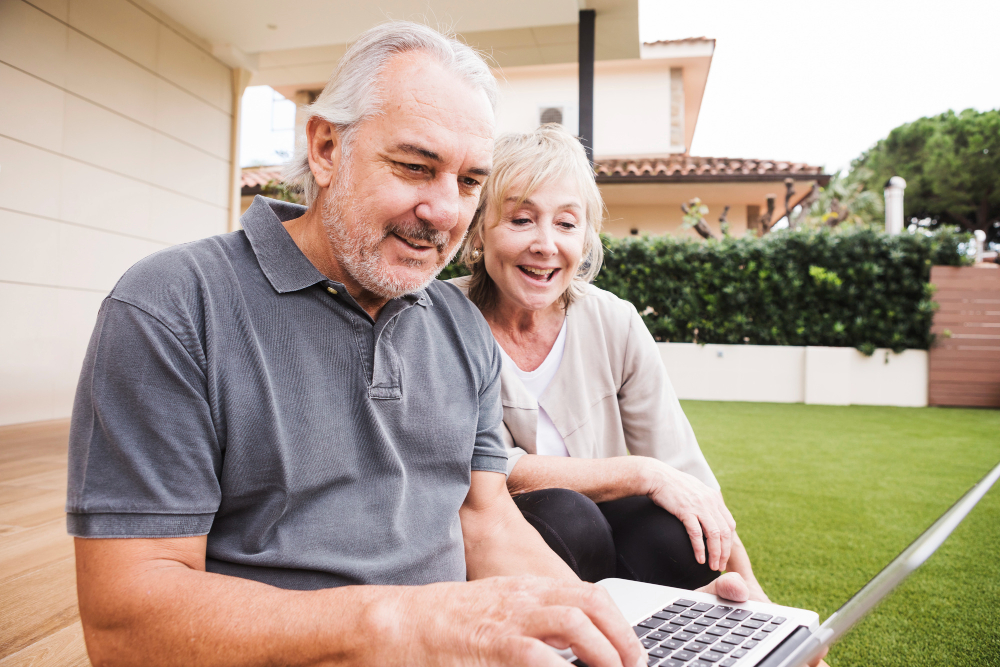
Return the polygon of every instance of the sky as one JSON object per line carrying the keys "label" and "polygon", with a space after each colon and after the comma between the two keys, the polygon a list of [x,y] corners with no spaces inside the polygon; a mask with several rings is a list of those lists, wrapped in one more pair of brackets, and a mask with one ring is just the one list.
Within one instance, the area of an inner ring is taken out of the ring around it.
{"label": "sky", "polygon": [[[952,0],[948,3],[917,0],[842,0],[836,3],[797,0],[640,0],[640,38],[644,41],[701,36],[716,38],[716,47],[691,151],[692,155],[789,160],[825,167],[829,174],[850,166],[850,161],[901,124],[951,109],[973,108],[982,111],[1000,107],[1000,44],[995,35],[1000,21],[1000,0]],[[243,97],[242,166],[284,163],[293,145],[294,105],[266,87],[250,87]]]}
{"label": "sky", "polygon": [[281,164],[289,159],[294,146],[295,105],[267,86],[254,86],[246,88],[241,103],[241,126],[240,159],[242,167]]}
{"label": "sky", "polygon": [[828,174],[838,171],[897,126],[925,116],[971,108],[983,111],[1000,107],[1000,42],[996,38],[1000,17],[1000,0],[954,0],[942,2],[868,0],[828,2],[773,0],[640,0],[640,36],[643,41],[703,36],[718,40],[691,150],[692,155],[790,160],[826,167]]}

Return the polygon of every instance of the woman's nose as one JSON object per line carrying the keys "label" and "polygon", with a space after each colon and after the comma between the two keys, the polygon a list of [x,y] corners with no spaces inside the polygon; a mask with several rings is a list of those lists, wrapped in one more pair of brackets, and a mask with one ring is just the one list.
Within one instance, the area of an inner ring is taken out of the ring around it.
{"label": "woman's nose", "polygon": [[554,241],[554,236],[548,224],[539,224],[533,241],[529,249],[531,252],[541,254],[545,256],[551,256],[557,253],[558,250]]}

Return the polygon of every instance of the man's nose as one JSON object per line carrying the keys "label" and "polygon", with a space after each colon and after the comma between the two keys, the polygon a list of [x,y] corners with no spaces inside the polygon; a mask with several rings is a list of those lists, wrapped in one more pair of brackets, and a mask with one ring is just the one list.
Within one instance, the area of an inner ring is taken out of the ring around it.
{"label": "man's nose", "polygon": [[424,220],[436,229],[443,231],[451,230],[459,222],[460,206],[460,196],[458,184],[456,179],[442,174],[426,185],[423,189],[421,200],[415,211],[418,218]]}

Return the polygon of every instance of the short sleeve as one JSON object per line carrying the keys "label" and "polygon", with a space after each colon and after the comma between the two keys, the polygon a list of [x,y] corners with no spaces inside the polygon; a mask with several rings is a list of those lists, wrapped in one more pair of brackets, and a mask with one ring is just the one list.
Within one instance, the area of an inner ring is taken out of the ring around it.
{"label": "short sleeve", "polygon": [[176,334],[145,310],[111,296],[103,302],[86,355],[74,405],[70,437],[67,525],[70,534],[80,537],[174,537],[207,535],[221,500],[220,477],[222,453],[209,402],[205,372]]}
{"label": "short sleeve", "polygon": [[475,471],[487,471],[508,474],[507,460],[508,456],[503,436],[503,413],[501,399],[501,386],[500,375],[502,364],[499,347],[490,333],[488,339],[490,344],[491,356],[488,374],[479,394],[479,418],[471,469]]}

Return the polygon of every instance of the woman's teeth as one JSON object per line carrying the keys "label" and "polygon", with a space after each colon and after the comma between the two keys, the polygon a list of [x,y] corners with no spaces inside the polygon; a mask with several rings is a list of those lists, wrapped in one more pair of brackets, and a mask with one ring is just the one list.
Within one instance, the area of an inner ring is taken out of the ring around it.
{"label": "woman's teeth", "polygon": [[551,268],[547,269],[541,269],[525,266],[518,266],[521,270],[527,273],[547,279],[551,279],[551,277],[554,273],[555,269]]}

